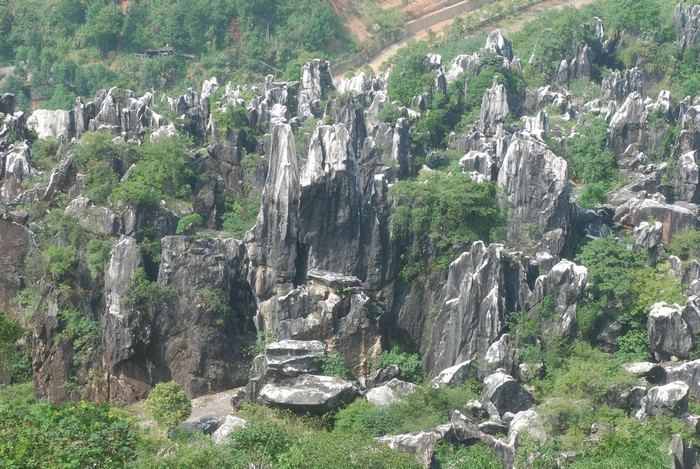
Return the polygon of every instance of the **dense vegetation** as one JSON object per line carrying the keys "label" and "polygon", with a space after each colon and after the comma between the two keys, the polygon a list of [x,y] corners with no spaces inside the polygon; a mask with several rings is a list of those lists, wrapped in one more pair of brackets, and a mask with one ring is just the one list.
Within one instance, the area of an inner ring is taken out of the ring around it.
{"label": "dense vegetation", "polygon": [[[5,32],[0,39],[0,64],[15,63],[14,74],[8,77],[1,90],[16,93],[23,108],[30,99],[44,101],[44,108],[69,108],[77,95],[89,98],[108,84],[139,91],[185,89],[211,76],[228,81],[261,76],[269,73],[280,74],[300,56],[316,55],[333,56],[356,53],[360,46],[348,34],[328,2],[317,0],[302,3],[286,0],[259,2],[252,0],[220,1],[192,1],[83,2],[76,0],[34,0],[27,2],[9,0],[0,2],[0,29]],[[146,59],[134,55],[145,49],[167,46],[174,48],[174,55]]]}

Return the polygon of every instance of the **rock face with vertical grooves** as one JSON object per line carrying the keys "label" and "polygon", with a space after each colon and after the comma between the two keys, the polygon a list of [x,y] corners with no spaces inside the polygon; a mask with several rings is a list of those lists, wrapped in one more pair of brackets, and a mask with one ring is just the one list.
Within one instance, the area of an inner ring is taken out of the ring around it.
{"label": "rock face with vertical grooves", "polygon": [[322,102],[326,97],[329,91],[334,90],[333,79],[331,74],[329,61],[317,59],[310,59],[302,68],[298,101],[297,116],[302,120],[312,117],[322,117],[323,113]]}
{"label": "rock face with vertical grooves", "polygon": [[109,386],[105,398],[127,402],[135,398],[143,398],[154,382],[172,379],[184,384],[183,389],[192,397],[245,384],[249,367],[242,353],[251,340],[245,336],[253,330],[254,299],[247,283],[247,259],[245,247],[240,241],[233,239],[199,239],[183,236],[169,236],[162,240],[162,257],[157,281],[164,294],[152,300],[160,302],[151,307],[126,301],[134,272],[142,265],[135,239],[126,236],[114,249],[105,282],[108,308],[102,340]]}
{"label": "rock face with vertical grooves", "polygon": [[482,99],[480,114],[479,129],[482,133],[488,136],[494,135],[505,120],[510,111],[508,103],[506,90],[504,85],[498,83],[498,77],[494,76],[492,87],[486,90]]}
{"label": "rock face with vertical grooves", "polygon": [[539,240],[539,250],[549,251],[553,256],[558,257],[563,247],[564,238],[569,230],[569,200],[568,168],[565,160],[557,156],[542,142],[526,133],[517,133],[509,145],[498,175],[498,184],[502,191],[503,200],[514,208],[509,213],[508,241],[517,243],[519,239],[534,236],[529,232],[536,231],[535,241]]}
{"label": "rock face with vertical grooves", "polygon": [[537,315],[537,305],[546,296],[551,296],[555,307],[549,320],[540,318],[548,329],[566,334],[572,332],[575,319],[576,302],[583,292],[587,282],[587,269],[565,260],[554,266],[546,276],[538,276],[537,268],[529,264],[529,258],[519,258],[506,252],[502,244],[492,244],[487,247],[480,240],[472,244],[471,251],[464,253],[451,264],[447,281],[442,292],[442,305],[434,323],[432,339],[424,358],[424,368],[433,370],[434,375],[459,363],[474,359],[486,353],[489,348],[503,333],[506,314],[519,311]]}

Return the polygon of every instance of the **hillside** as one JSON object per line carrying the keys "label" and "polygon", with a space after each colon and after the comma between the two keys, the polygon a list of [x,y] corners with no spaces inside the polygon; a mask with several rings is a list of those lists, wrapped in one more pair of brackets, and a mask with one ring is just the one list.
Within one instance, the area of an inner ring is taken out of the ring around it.
{"label": "hillside", "polygon": [[[406,43],[377,75],[367,67],[338,79],[329,60],[298,55],[300,45],[273,46],[305,12],[280,0],[271,11],[261,12],[245,1],[222,4],[241,18],[283,18],[279,23],[241,22],[241,37],[258,34],[260,56],[247,45],[231,56],[231,21],[210,30],[187,15],[212,10],[208,1],[189,8],[175,49],[197,54],[202,66],[215,57],[266,66],[239,74],[229,61],[204,70],[221,76],[173,75],[174,92],[160,95],[120,80],[60,109],[20,110],[15,94],[0,94],[0,408],[0,467],[344,467],[691,468],[697,465],[700,353],[700,190],[697,117],[700,113],[700,8],[661,0],[611,0],[544,12],[517,31],[479,33],[477,19],[454,19],[442,34]],[[163,73],[195,59],[174,54],[151,58],[112,54],[110,47],[133,48],[147,21],[105,45],[105,70],[131,70],[134,78],[155,63]],[[287,57],[289,79],[263,71]],[[69,0],[45,4],[50,11],[86,7]],[[318,11],[351,11],[358,4],[331,2]],[[339,48],[345,37],[321,27],[317,32]],[[162,3],[143,1],[144,17],[156,18]],[[19,4],[8,2],[13,17],[11,38],[30,33],[16,30]],[[89,6],[75,33],[83,36],[92,20]],[[483,12],[522,20],[517,8]],[[60,27],[47,13],[36,34]],[[61,66],[34,67],[29,81],[48,69],[55,78]],[[97,16],[120,14],[112,3],[98,6]],[[41,49],[55,52],[68,43],[58,37]],[[403,2],[397,6],[420,14],[422,2]],[[125,29],[136,2],[121,7]],[[11,53],[31,57],[36,51],[17,46]],[[176,31],[162,22],[161,40]],[[93,85],[117,77],[106,72]],[[61,88],[50,80],[43,84],[57,93]],[[65,60],[78,59],[79,46]]]}

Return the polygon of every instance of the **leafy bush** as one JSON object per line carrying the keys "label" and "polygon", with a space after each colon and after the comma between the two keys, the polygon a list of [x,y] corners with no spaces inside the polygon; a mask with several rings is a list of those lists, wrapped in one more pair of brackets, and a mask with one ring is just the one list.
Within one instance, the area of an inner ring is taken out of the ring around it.
{"label": "leafy bush", "polygon": [[594,117],[588,117],[582,126],[577,127],[581,136],[571,139],[565,153],[565,157],[570,166],[571,173],[574,180],[588,183],[605,182],[611,182],[617,179],[619,172],[614,154],[605,150],[608,137],[607,124],[604,118]]}
{"label": "leafy bush", "polygon": [[36,403],[30,384],[6,388],[0,397],[0,467],[54,467],[58,468],[103,467],[123,468],[135,458],[138,439],[138,431],[131,420],[114,411],[106,404],[99,405],[87,402],[71,402],[58,406],[46,403]]}
{"label": "leafy bush", "polygon": [[149,318],[154,318],[158,312],[166,308],[174,295],[173,289],[149,280],[147,273],[142,267],[138,267],[132,276],[131,282],[123,299],[124,306],[132,308],[147,315]]}
{"label": "leafy bush", "polygon": [[496,196],[497,190],[494,183],[477,183],[471,180],[468,174],[460,173],[447,175],[438,171],[420,175],[417,181],[400,181],[391,186],[390,193],[397,206],[391,218],[391,229],[392,237],[404,250],[401,277],[406,282],[415,276],[425,264],[425,254],[436,248],[438,255],[447,253],[447,257],[466,248],[472,242],[479,239],[487,243],[498,240],[506,226],[506,212],[499,207]]}
{"label": "leafy bush", "polygon": [[499,469],[503,467],[503,463],[498,457],[489,447],[482,443],[479,443],[469,446],[464,445],[456,446],[441,441],[436,448],[435,459],[440,462],[440,467],[451,468],[469,468],[492,469]]}
{"label": "leafy bush", "polygon": [[413,354],[400,352],[399,348],[396,344],[390,351],[384,351],[380,358],[380,367],[384,368],[390,365],[398,365],[400,372],[399,378],[414,383],[420,381],[423,377],[423,370],[420,362],[420,358],[418,354]]}
{"label": "leafy bush", "polygon": [[576,201],[579,206],[586,209],[593,209],[597,205],[607,203],[608,198],[607,194],[609,185],[603,181],[590,183],[585,185]]}
{"label": "leafy bush", "polygon": [[182,234],[195,232],[203,227],[203,218],[198,213],[194,213],[182,217],[178,223],[176,230],[176,234],[180,235]]}
{"label": "leafy bush", "polygon": [[190,398],[182,391],[177,383],[172,381],[158,383],[150,392],[145,402],[145,410],[148,417],[168,429],[174,429],[181,422],[188,418],[192,410],[192,406]]}
{"label": "leafy bush", "polygon": [[0,312],[0,372],[5,373],[11,372],[13,366],[16,358],[16,352],[15,343],[24,335],[24,331],[17,321],[15,319],[8,317],[2,312]]}
{"label": "leafy bush", "polygon": [[261,200],[260,196],[248,195],[240,199],[236,198],[231,200],[228,205],[229,209],[222,217],[222,228],[229,233],[236,239],[243,239],[245,233],[255,225],[260,207]]}
{"label": "leafy bush", "polygon": [[98,278],[103,275],[104,275],[105,269],[111,258],[112,245],[109,241],[96,239],[91,239],[85,247],[85,252],[88,268],[93,278]]}
{"label": "leafy bush", "polygon": [[700,231],[699,231],[693,227],[687,227],[675,232],[668,246],[669,252],[683,260],[700,257]]}
{"label": "leafy bush", "polygon": [[330,352],[317,359],[321,366],[324,375],[329,376],[337,377],[345,380],[349,379],[348,371],[343,357],[336,349]]}
{"label": "leafy bush", "polygon": [[72,245],[63,247],[55,246],[49,247],[44,253],[44,274],[57,282],[60,282],[70,269],[74,268],[76,261],[76,250]]}
{"label": "leafy bush", "polygon": [[431,89],[433,79],[433,75],[429,72],[426,53],[428,52],[426,43],[422,42],[409,41],[406,47],[399,49],[396,55],[392,58],[393,64],[392,69],[387,82],[387,96],[392,101],[396,101],[404,106],[410,106],[413,98]]}
{"label": "leafy bush", "polygon": [[63,331],[57,336],[57,340],[70,339],[75,353],[73,360],[76,365],[82,365],[88,363],[94,350],[98,345],[101,337],[102,329],[100,323],[92,319],[75,309],[61,309],[58,313],[59,319],[64,322]]}

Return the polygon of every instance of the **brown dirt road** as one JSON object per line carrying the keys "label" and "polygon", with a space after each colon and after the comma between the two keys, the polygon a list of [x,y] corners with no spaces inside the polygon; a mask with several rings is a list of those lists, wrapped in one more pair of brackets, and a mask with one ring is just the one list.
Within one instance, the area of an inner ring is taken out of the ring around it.
{"label": "brown dirt road", "polygon": [[[517,18],[508,18],[487,24],[467,34],[469,37],[479,35],[483,31],[491,31],[495,29],[501,29],[503,33],[506,37],[510,34],[519,30],[528,21],[534,18],[543,11],[553,9],[561,10],[566,7],[573,7],[577,8],[594,2],[594,0],[545,0],[523,10]],[[434,25],[391,45],[386,48],[379,54],[369,61],[369,66],[378,74],[380,65],[390,58],[397,50],[406,45],[407,41],[412,39],[421,40],[427,38],[428,34],[428,29],[436,33],[440,33],[450,26],[453,20],[449,20]]]}

